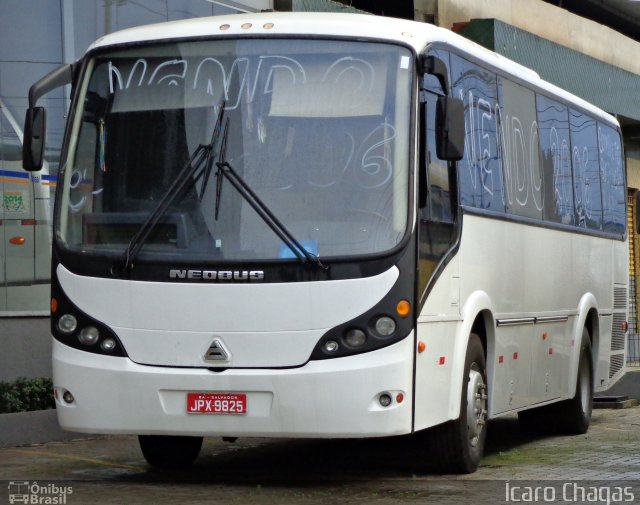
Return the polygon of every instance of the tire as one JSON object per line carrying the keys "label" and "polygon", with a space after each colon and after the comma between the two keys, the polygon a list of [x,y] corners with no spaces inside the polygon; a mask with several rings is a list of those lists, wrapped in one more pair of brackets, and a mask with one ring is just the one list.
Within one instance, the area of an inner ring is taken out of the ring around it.
{"label": "tire", "polygon": [[146,461],[151,465],[157,468],[182,468],[190,466],[194,463],[198,456],[203,442],[203,437],[174,436],[139,435],[138,437],[141,450]]}
{"label": "tire", "polygon": [[488,402],[485,354],[479,336],[471,333],[466,354],[460,408],[460,415],[457,420],[448,422],[427,431],[427,438],[433,459],[433,466],[445,473],[472,473],[476,471],[480,463],[484,450],[487,428],[486,423]]}
{"label": "tire", "polygon": [[591,342],[590,336],[586,328],[583,329],[581,346],[576,381],[576,392],[572,399],[557,404],[558,412],[558,427],[561,432],[567,434],[584,434],[589,429],[593,406],[593,395],[594,387],[593,368]]}

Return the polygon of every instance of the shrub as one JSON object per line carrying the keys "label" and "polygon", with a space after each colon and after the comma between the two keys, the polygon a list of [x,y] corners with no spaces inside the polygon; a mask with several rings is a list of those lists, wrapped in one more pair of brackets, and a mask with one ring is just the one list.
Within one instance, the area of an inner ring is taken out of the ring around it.
{"label": "shrub", "polygon": [[53,393],[53,384],[51,379],[45,378],[19,378],[15,380],[7,382],[0,382],[0,413],[8,413],[41,410],[56,408]]}

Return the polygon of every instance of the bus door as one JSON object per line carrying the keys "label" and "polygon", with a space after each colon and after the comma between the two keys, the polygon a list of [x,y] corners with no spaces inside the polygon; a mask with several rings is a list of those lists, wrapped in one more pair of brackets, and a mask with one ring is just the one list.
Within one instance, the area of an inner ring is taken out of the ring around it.
{"label": "bus door", "polygon": [[2,196],[0,212],[2,223],[0,254],[2,265],[2,273],[0,273],[0,291],[0,309],[11,311],[31,310],[34,302],[30,289],[35,279],[34,255],[35,251],[34,234],[35,228],[33,183],[29,174],[22,169],[22,147],[21,136],[17,130],[12,117],[5,108],[0,107],[0,188]]}

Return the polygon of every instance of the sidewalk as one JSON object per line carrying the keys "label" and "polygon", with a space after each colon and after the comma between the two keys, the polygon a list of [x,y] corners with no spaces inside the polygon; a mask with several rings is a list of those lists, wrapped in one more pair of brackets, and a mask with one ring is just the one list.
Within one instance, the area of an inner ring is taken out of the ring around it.
{"label": "sidewalk", "polygon": [[596,396],[629,396],[627,397],[640,400],[640,367],[627,367],[625,375],[611,388],[605,392],[596,394]]}

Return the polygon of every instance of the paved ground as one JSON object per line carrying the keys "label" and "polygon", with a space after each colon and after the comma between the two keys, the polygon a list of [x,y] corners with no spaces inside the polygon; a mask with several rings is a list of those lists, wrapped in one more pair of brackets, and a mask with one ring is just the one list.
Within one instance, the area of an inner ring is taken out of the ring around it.
{"label": "paved ground", "polygon": [[[0,491],[0,503],[8,503],[10,490],[16,491],[16,481],[38,482],[40,497],[62,496],[60,490],[70,485],[72,493],[66,496],[65,504],[104,503],[183,504],[213,502],[220,504],[376,503],[505,503],[522,499],[525,486],[537,486],[550,497],[553,491],[556,503],[625,503],[632,493],[635,504],[640,502],[640,407],[621,410],[595,410],[592,425],[588,433],[582,436],[527,436],[520,431],[516,416],[490,423],[487,453],[478,472],[465,476],[437,475],[424,470],[424,453],[413,438],[351,441],[315,441],[242,439],[233,444],[207,438],[197,465],[188,472],[155,472],[145,464],[134,437],[120,436],[16,448],[0,449]],[[601,494],[595,501],[588,498],[591,487]]]}

